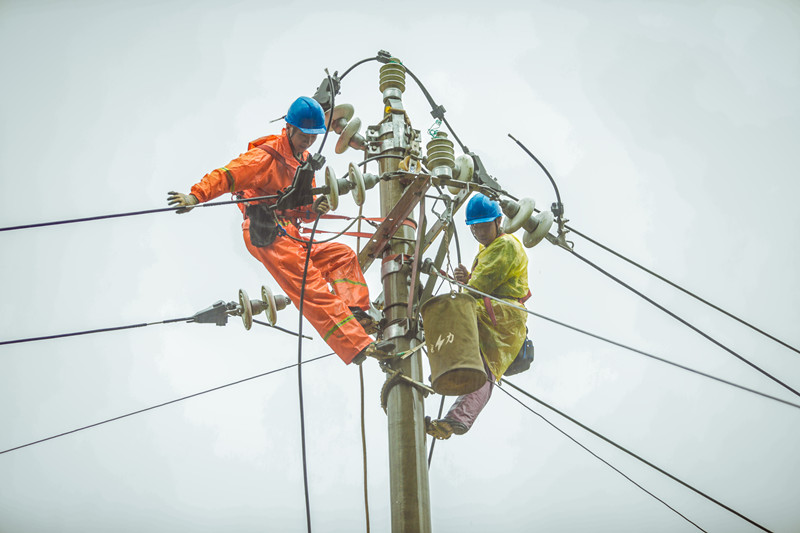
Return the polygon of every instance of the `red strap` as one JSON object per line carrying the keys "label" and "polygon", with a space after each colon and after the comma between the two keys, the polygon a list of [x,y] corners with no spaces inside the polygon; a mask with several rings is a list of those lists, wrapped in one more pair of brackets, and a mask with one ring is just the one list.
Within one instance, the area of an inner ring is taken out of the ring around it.
{"label": "red strap", "polygon": [[529,289],[526,295],[526,296],[523,297],[518,299],[519,302],[523,304],[532,296],[530,289]]}
{"label": "red strap", "polygon": [[490,298],[484,295],[483,299],[485,307],[493,325],[497,327],[497,323]]}
{"label": "red strap", "polygon": [[276,149],[271,146],[264,144],[254,147],[266,152],[271,155],[284,165],[294,170],[295,168],[287,162],[283,155],[276,150]]}
{"label": "red strap", "polygon": [[[341,235],[359,237],[366,238],[370,238],[374,235],[372,233],[358,232],[344,232],[342,233],[334,231],[329,231],[317,229],[314,233],[340,234]],[[312,229],[305,227],[301,227],[301,232],[306,234],[311,233]]]}

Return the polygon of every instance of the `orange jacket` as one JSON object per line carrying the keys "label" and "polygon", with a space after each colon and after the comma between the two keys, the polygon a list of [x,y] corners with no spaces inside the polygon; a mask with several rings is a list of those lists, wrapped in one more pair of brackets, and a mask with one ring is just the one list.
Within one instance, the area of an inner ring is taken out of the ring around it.
{"label": "orange jacket", "polygon": [[[214,170],[203,177],[200,182],[192,186],[191,193],[201,202],[206,202],[227,193],[239,193],[245,198],[273,195],[291,185],[297,168],[300,164],[294,156],[288,138],[285,128],[280,135],[270,135],[259,138],[249,143],[248,150],[223,167]],[[261,144],[278,154],[258,148]],[[244,214],[246,205],[240,202],[239,207]],[[308,158],[308,152],[304,152],[303,159]],[[266,202],[272,204],[276,202],[271,200]],[[312,180],[312,187],[316,186]]]}

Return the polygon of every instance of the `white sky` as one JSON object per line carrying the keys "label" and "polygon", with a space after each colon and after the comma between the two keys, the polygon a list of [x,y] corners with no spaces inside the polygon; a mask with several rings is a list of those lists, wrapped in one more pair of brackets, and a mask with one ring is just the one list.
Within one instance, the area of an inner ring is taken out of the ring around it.
{"label": "white sky", "polygon": [[[271,8],[268,2],[22,2],[0,1],[0,180],[0,226],[162,207],[168,190],[183,190],[245,150],[248,141],[281,128],[267,121],[282,115],[295,96],[313,93],[327,69],[340,71],[384,48],[407,63],[441,105],[459,136],[513,195],[534,197],[542,208],[555,200],[549,181],[506,134],[513,133],[542,159],[558,183],[572,226],[796,346],[800,345],[797,211],[800,129],[800,7],[793,1],[663,2],[412,2],[391,5],[306,2]],[[291,370],[0,456],[0,532],[118,532],[305,531],[296,372]],[[531,317],[528,323],[538,354],[532,370],[511,381],[773,531],[799,531],[800,411],[659,363]],[[188,316],[245,288],[255,298],[262,284],[278,287],[242,244],[239,211],[232,206],[37,229],[0,233],[1,341]],[[0,347],[0,451],[290,364],[297,358],[295,338],[259,326],[246,332],[234,318],[227,326],[181,324]],[[498,391],[468,435],[437,443],[430,475],[433,531],[672,532],[698,530]],[[797,397],[564,252],[546,242],[529,251],[532,310],[683,364],[797,403]],[[358,371],[331,356],[304,368],[310,497],[314,532],[364,531]],[[793,387],[800,388],[800,357],[631,268],[576,236],[576,251],[596,261]],[[747,532],[755,528],[530,401],[526,403],[708,531]],[[370,505],[373,532],[390,528],[386,420],[378,401],[383,375],[372,362],[365,367]],[[345,79],[339,102],[351,102],[366,126],[381,119],[376,62],[359,67]],[[434,121],[420,92],[409,78],[404,100],[414,127],[425,132]],[[331,138],[324,153],[340,176],[355,153],[335,156]],[[465,263],[476,251],[461,215],[458,220]],[[306,323],[315,340],[304,343],[306,358],[330,351]],[[279,325],[296,331],[298,314],[292,309],[280,313]],[[365,214],[378,216],[377,189],[369,192]],[[374,295],[380,291],[375,267],[367,275]],[[352,198],[345,197],[338,212],[355,214]],[[435,413],[440,398],[429,397],[425,409]]]}

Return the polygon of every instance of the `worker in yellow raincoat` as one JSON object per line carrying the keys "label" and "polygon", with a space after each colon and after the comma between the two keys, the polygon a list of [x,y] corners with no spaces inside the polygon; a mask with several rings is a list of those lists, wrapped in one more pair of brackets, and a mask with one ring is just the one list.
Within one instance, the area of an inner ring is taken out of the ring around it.
{"label": "worker in yellow raincoat", "polygon": [[461,435],[467,432],[489,399],[495,382],[500,379],[514,360],[526,339],[526,325],[527,315],[523,303],[531,296],[528,285],[527,256],[520,241],[512,235],[503,233],[501,225],[502,213],[499,204],[480,194],[471,198],[466,210],[466,222],[480,246],[470,273],[464,265],[459,265],[455,270],[455,280],[484,293],[513,304],[513,307],[494,302],[489,298],[473,293],[476,298],[479,342],[488,381],[478,390],[458,397],[444,418],[437,420],[426,419],[426,431],[437,439],[447,439],[453,434]]}

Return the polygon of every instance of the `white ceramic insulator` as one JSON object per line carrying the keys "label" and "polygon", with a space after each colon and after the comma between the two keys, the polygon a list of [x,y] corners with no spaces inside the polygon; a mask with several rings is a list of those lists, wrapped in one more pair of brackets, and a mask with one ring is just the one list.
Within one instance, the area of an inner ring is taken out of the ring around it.
{"label": "white ceramic insulator", "polygon": [[356,164],[351,162],[348,167],[350,180],[353,186],[353,198],[357,206],[363,205],[365,198],[365,185],[363,175],[361,171]]}
{"label": "white ceramic insulator", "polygon": [[244,326],[246,330],[250,330],[252,326],[253,316],[253,312],[250,300],[246,292],[242,288],[239,291],[239,303],[242,310],[241,316]]}
{"label": "white ceramic insulator", "polygon": [[523,234],[523,245],[528,248],[532,248],[542,240],[549,232],[554,220],[552,212],[548,211],[544,211],[529,219],[529,223],[525,224],[525,231]]}
{"label": "white ceramic insulator", "polygon": [[339,194],[338,182],[332,168],[326,165],[325,172],[325,181],[329,191],[327,195],[329,205],[331,210],[334,211],[338,208]]}
{"label": "white ceramic insulator", "polygon": [[359,118],[355,118],[349,122],[342,132],[336,145],[335,151],[338,155],[346,151],[350,145],[350,142],[353,136],[357,134],[361,126],[361,121]]}
{"label": "white ceramic insulator", "polygon": [[517,209],[515,213],[512,208],[513,204],[512,202],[508,202],[505,206],[504,212],[513,213],[511,216],[507,216],[503,223],[503,231],[506,233],[513,233],[523,226],[529,219],[534,212],[535,206],[535,200],[528,198],[522,198],[517,204]]}
{"label": "white ceramic insulator", "polygon": [[262,286],[261,295],[262,293],[262,299],[266,305],[265,310],[266,317],[269,324],[274,326],[276,322],[277,318],[277,311],[276,302],[272,292],[267,286]]}

